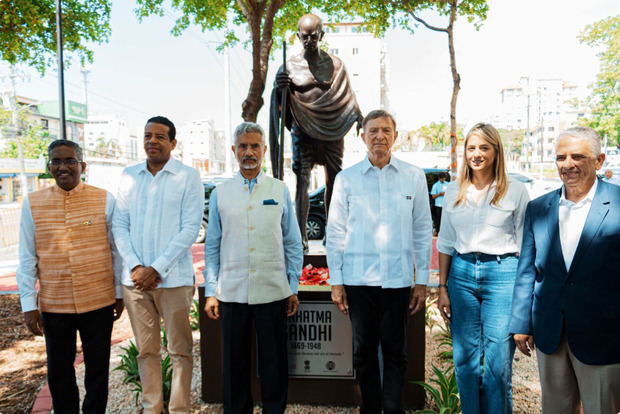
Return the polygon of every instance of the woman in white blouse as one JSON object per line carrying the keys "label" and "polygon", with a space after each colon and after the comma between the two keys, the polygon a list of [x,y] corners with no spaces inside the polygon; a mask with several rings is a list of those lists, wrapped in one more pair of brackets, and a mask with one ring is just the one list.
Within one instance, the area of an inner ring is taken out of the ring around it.
{"label": "woman in white blouse", "polygon": [[464,159],[458,181],[451,183],[446,191],[442,216],[442,224],[437,244],[439,255],[440,278],[438,306],[443,317],[451,327],[456,378],[464,414],[489,413],[512,413],[512,398],[511,369],[515,346],[509,331],[512,298],[526,206],[529,200],[524,184],[509,180],[506,173],[503,149],[499,133],[489,124],[479,123],[470,130],[465,141]]}

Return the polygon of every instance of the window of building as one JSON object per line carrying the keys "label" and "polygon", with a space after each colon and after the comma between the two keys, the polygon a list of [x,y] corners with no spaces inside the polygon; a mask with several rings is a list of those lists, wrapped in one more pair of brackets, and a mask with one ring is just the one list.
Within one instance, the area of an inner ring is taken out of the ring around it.
{"label": "window of building", "polygon": [[352,54],[355,55],[359,54],[359,49],[357,48],[353,48],[352,50]]}
{"label": "window of building", "polygon": [[335,49],[330,49],[330,53],[333,55],[338,55],[339,51],[336,47]]}
{"label": "window of building", "polygon": [[548,127],[548,131],[550,132],[554,131],[554,127],[552,126],[550,127]]}
{"label": "window of building", "polygon": [[49,120],[45,119],[40,119],[41,126],[44,130],[48,130],[49,128]]}

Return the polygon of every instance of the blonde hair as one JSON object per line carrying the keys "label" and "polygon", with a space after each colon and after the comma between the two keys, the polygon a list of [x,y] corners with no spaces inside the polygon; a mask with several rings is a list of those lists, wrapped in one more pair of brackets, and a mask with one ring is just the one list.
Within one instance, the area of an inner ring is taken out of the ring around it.
{"label": "blonde hair", "polygon": [[506,173],[503,147],[501,138],[498,132],[492,125],[484,123],[478,123],[467,134],[464,145],[463,160],[459,180],[459,190],[457,198],[454,204],[456,206],[466,201],[466,197],[467,189],[472,182],[473,172],[469,166],[467,160],[467,147],[469,139],[473,136],[479,136],[489,143],[495,150],[495,156],[493,168],[493,177],[496,182],[495,193],[490,203],[498,207],[500,201],[506,193],[508,188],[508,177]]}

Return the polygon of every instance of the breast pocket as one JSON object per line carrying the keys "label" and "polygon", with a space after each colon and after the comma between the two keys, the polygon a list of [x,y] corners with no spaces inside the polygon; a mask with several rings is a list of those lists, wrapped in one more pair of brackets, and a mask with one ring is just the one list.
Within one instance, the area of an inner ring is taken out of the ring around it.
{"label": "breast pocket", "polygon": [[485,222],[489,225],[502,228],[509,229],[513,228],[513,218],[512,218],[514,209],[509,206],[496,206],[491,204]]}

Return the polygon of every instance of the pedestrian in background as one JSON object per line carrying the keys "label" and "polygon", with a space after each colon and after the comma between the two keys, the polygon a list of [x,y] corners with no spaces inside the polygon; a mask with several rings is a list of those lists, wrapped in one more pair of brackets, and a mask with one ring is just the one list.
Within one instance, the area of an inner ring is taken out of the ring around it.
{"label": "pedestrian in background", "polygon": [[509,330],[510,313],[525,211],[529,198],[523,183],[509,180],[505,170],[503,146],[498,131],[489,124],[479,123],[470,130],[465,140],[463,161],[459,179],[449,185],[444,199],[442,225],[437,244],[439,255],[440,278],[438,308],[451,329],[456,378],[464,414],[494,413],[512,413],[512,363],[515,345]]}
{"label": "pedestrian in background", "polygon": [[433,200],[433,213],[435,232],[434,236],[438,234],[440,230],[442,210],[445,193],[448,184],[446,181],[448,177],[448,173],[444,172],[440,172],[438,175],[438,179],[433,185],[431,189],[430,194]]}
{"label": "pedestrian in background", "polygon": [[604,177],[601,179],[604,181],[613,184],[620,185],[620,181],[618,177],[613,176],[613,171],[610,169],[606,169],[604,173]]}

